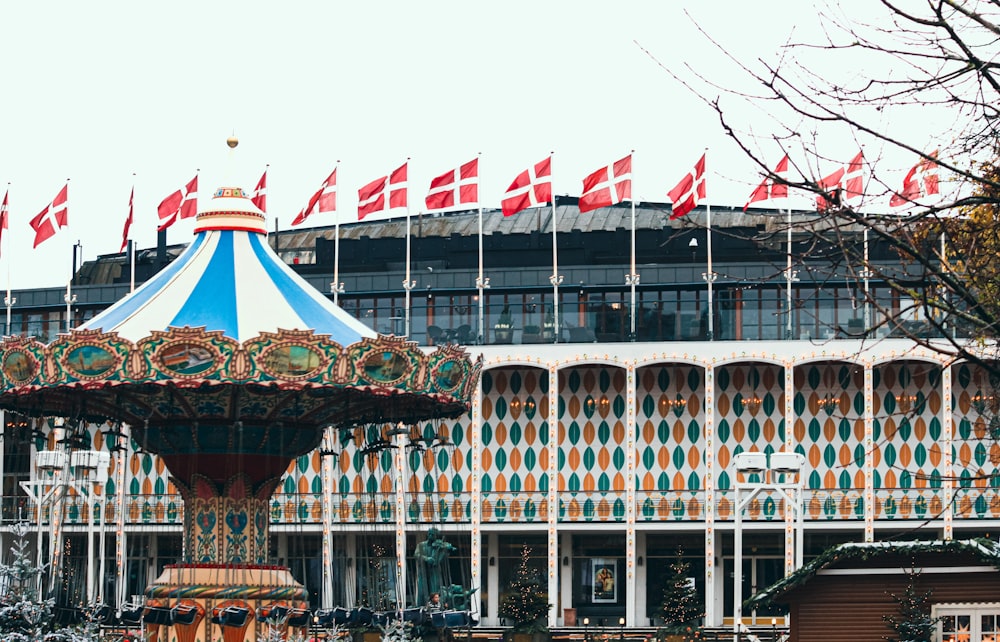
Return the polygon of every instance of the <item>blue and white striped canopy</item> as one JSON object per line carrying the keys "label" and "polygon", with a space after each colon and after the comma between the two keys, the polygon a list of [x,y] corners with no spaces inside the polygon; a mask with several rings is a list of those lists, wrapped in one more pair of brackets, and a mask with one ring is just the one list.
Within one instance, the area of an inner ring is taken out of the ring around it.
{"label": "blue and white striped canopy", "polygon": [[224,188],[217,191],[208,208],[198,215],[195,239],[182,255],[131,294],[78,328],[114,332],[121,337],[135,342],[158,330],[164,331],[171,327],[203,327],[208,331],[221,331],[227,337],[243,342],[265,332],[283,330],[312,330],[346,346],[377,334],[334,304],[298,275],[277,256],[267,243],[264,216],[238,188]]}

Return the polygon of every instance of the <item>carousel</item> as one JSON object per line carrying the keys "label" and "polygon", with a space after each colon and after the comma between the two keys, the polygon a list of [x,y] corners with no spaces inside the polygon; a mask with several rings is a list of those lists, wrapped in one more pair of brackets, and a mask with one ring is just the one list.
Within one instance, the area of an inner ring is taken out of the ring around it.
{"label": "carousel", "polygon": [[58,427],[69,444],[91,424],[108,424],[110,435],[127,435],[140,449],[162,457],[184,502],[183,562],[170,566],[146,589],[144,603],[136,606],[150,639],[186,642],[222,637],[228,642],[255,639],[264,622],[277,617],[287,628],[306,627],[313,622],[304,590],[287,568],[269,563],[269,500],[292,460],[319,447],[325,437],[364,429],[389,442],[421,421],[458,417],[467,412],[481,366],[459,348],[447,345],[428,353],[400,337],[381,336],[340,309],[285,265],[266,242],[265,216],[239,188],[221,188],[197,217],[194,239],[183,254],[137,290],[85,324],[45,345],[31,338],[7,338],[0,346],[0,409]]}

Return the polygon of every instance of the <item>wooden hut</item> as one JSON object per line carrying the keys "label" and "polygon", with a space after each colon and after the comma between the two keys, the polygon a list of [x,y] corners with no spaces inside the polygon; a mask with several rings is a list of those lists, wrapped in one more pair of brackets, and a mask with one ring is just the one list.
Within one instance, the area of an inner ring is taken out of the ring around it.
{"label": "wooden hut", "polygon": [[937,640],[941,642],[997,642],[1000,638],[1000,544],[986,539],[939,541],[846,543],[828,550],[797,571],[753,596],[744,605],[744,612],[768,603],[788,605],[790,617],[790,642],[882,642],[894,633],[882,616],[899,614],[899,604],[895,598],[902,598],[911,581],[918,596],[930,592],[928,606],[937,623]]}

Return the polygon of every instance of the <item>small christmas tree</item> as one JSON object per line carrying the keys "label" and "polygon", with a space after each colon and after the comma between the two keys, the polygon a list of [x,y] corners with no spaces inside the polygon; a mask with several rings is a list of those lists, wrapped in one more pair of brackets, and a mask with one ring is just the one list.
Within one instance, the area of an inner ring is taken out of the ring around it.
{"label": "small christmas tree", "polygon": [[891,593],[890,595],[897,605],[897,613],[884,615],[883,620],[896,634],[882,637],[889,642],[931,642],[936,632],[937,619],[931,617],[931,590],[921,593],[917,589],[917,583],[920,574],[913,567],[908,574],[908,582],[901,597]]}
{"label": "small christmas tree", "polygon": [[80,627],[70,628],[53,628],[53,599],[41,600],[39,589],[44,569],[36,567],[32,561],[27,538],[28,524],[18,523],[12,529],[15,539],[12,549],[12,564],[0,564],[0,640],[7,642],[90,642],[98,639],[98,627],[90,622]]}
{"label": "small christmas tree", "polygon": [[672,574],[664,589],[663,600],[661,608],[665,623],[665,632],[669,634],[682,634],[695,633],[698,621],[704,613],[694,585],[689,580],[689,574],[690,564],[683,559],[683,550],[679,548],[676,553],[676,559],[670,566]]}
{"label": "small christmas tree", "polygon": [[513,633],[533,633],[547,631],[547,617],[550,607],[547,592],[541,589],[541,583],[537,573],[528,567],[531,549],[524,545],[521,554],[521,561],[509,586],[508,591],[500,606],[499,616],[513,621]]}

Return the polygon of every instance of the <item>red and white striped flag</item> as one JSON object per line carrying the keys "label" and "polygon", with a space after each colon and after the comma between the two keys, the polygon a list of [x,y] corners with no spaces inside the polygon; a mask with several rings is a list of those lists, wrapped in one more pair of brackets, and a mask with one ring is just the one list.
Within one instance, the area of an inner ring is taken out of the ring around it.
{"label": "red and white striped flag", "polygon": [[30,224],[35,233],[34,245],[35,249],[41,243],[55,235],[58,230],[66,226],[68,221],[68,181],[50,204],[45,207],[37,216],[31,219]]}
{"label": "red and white striped flag", "polygon": [[504,216],[510,216],[525,209],[551,202],[552,198],[551,165],[551,155],[518,175],[509,187],[501,203]]}
{"label": "red and white striped flag", "polygon": [[458,209],[468,209],[478,206],[478,157],[431,180],[430,191],[424,200],[428,211],[442,211]]}
{"label": "red and white striped flag", "polygon": [[[763,180],[753,191],[743,209],[745,213],[750,205],[757,202],[787,198],[788,194],[788,185],[777,181],[768,176],[763,179]],[[789,159],[786,153],[773,170],[772,174],[780,176],[788,172]]]}
{"label": "red and white striped flag", "polygon": [[257,208],[266,213],[267,188],[266,184],[267,174],[267,170],[266,168],[254,189],[251,196],[251,201]]}
{"label": "red and white striped flag", "polygon": [[583,180],[583,190],[579,202],[579,211],[582,213],[631,199],[631,162],[632,158],[631,154],[610,165],[602,168],[592,173]]}
{"label": "red and white striped flag", "polygon": [[198,178],[198,174],[183,188],[174,192],[163,200],[158,207],[158,214],[160,222],[158,226],[158,231],[163,231],[176,222],[178,218],[183,219],[197,216]]}
{"label": "red and white striped flag", "polygon": [[3,231],[9,229],[9,203],[8,205],[9,189],[5,194],[2,204],[0,204],[0,249],[2,249],[2,237]]}
{"label": "red and white striped flag", "polygon": [[695,164],[693,171],[687,174],[668,194],[672,204],[670,219],[675,219],[686,215],[696,207],[699,201],[706,199],[706,181],[705,177],[706,159],[704,154]]}
{"label": "red and white striped flag", "polygon": [[820,180],[817,185],[826,192],[816,197],[816,203],[817,211],[825,211],[832,205],[842,205],[851,200],[861,197],[864,192],[864,180],[863,151],[860,151],[846,166],[842,167]]}
{"label": "red and white striped flag", "polygon": [[126,248],[128,243],[130,228],[133,222],[134,208],[133,204],[134,202],[134,187],[133,185],[130,195],[128,207],[128,214],[124,224],[122,242],[119,252],[123,252]]}
{"label": "red and white striped flag", "polygon": [[902,189],[890,197],[890,207],[901,207],[913,203],[923,197],[939,194],[939,188],[936,158],[939,151],[936,150],[928,154],[929,158],[921,158],[904,178]]}
{"label": "red and white striped flag", "polygon": [[[361,220],[373,213],[384,210],[407,207],[407,181],[408,161],[388,175],[381,177],[359,189],[358,194],[358,219]],[[388,198],[385,197],[388,190]]]}
{"label": "red and white striped flag", "polygon": [[337,182],[337,174],[338,168],[335,168],[325,180],[319,189],[311,197],[306,207],[302,209],[292,222],[291,225],[297,225],[303,223],[311,214],[318,213],[332,212],[336,211]]}

